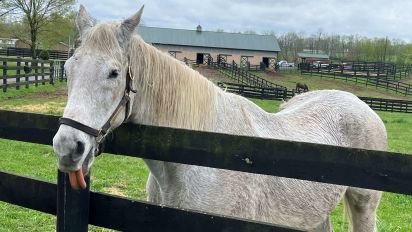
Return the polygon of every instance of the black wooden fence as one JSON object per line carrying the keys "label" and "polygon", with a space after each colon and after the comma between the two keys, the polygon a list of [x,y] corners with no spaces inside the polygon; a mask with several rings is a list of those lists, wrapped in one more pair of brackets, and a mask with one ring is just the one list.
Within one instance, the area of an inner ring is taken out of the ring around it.
{"label": "black wooden fence", "polygon": [[241,84],[224,82],[218,82],[217,85],[227,92],[230,92],[235,93],[239,95],[251,98],[267,99],[274,100],[281,100],[288,99],[294,96],[295,96],[296,93],[300,93],[300,91],[296,92],[295,90],[289,90],[285,88],[264,88],[253,86]]}
{"label": "black wooden fence", "polygon": [[412,85],[395,80],[397,76],[404,77],[409,76],[412,67],[408,66],[401,66],[397,68],[395,64],[389,67],[383,66],[369,66],[365,67],[359,64],[343,65],[333,64],[323,67],[319,66],[314,68],[310,63],[303,63],[299,65],[302,75],[318,76],[322,78],[330,78],[342,80],[349,82],[358,83],[385,89],[403,95],[412,95]]}
{"label": "black wooden fence", "polygon": [[[218,86],[222,88],[223,90],[241,95],[246,97],[253,98],[265,99],[276,100],[284,100],[292,97],[301,92],[299,91],[285,89],[271,88],[262,88],[258,87],[232,83],[223,82],[219,82]],[[412,101],[405,100],[391,99],[376,98],[366,97],[358,97],[363,101],[368,104],[371,108],[375,110],[391,112],[412,113]]]}
{"label": "black wooden fence", "polygon": [[39,84],[44,85],[47,83],[54,84],[55,79],[63,80],[65,76],[64,75],[64,68],[63,70],[64,62],[62,61],[54,61],[36,60],[20,58],[0,58],[0,80],[2,80],[0,83],[0,88],[2,88],[3,92],[6,92],[8,88],[14,88],[18,90],[22,86],[29,89],[29,85],[33,85],[38,86]]}
{"label": "black wooden fence", "polygon": [[359,99],[360,99],[370,106],[372,109],[382,111],[393,112],[412,113],[412,101],[393,99],[372,98],[370,97],[359,97]]}
{"label": "black wooden fence", "polygon": [[347,74],[345,75],[364,77],[374,77],[387,79],[391,80],[400,79],[408,77],[412,69],[412,65],[397,65],[393,63],[375,62],[353,61],[346,61],[336,64],[319,64],[315,65],[310,63],[303,63],[299,64],[299,69],[306,71],[329,73],[327,74],[334,73],[340,75]]}
{"label": "black wooden fence", "polygon": [[[28,57],[32,57],[32,53],[31,49],[25,48],[20,48],[10,47],[8,48],[0,49],[0,56],[9,56]],[[49,57],[50,59],[61,60],[67,60],[73,53],[73,51],[67,52],[69,51],[51,50],[45,50],[49,53]],[[42,50],[41,49],[37,49],[35,54],[40,54]]]}
{"label": "black wooden fence", "polygon": [[221,73],[238,82],[238,83],[250,86],[254,86],[264,88],[269,88],[286,89],[286,87],[271,82],[266,80],[267,79],[262,78],[255,74],[250,72],[246,69],[239,68],[237,64],[233,61],[231,64],[222,62],[210,62],[208,65],[213,68],[218,69]]}
{"label": "black wooden fence", "polygon": [[[412,178],[412,155],[298,142],[293,142],[271,139],[241,136],[139,125],[123,125],[113,133],[112,139],[107,145],[106,152],[143,158],[262,174],[359,187],[412,195],[412,186],[409,182]],[[94,192],[88,190],[74,191],[69,186],[66,174],[58,173],[58,185],[51,183],[0,171],[0,200],[57,216],[57,231],[87,231],[88,224],[125,231],[217,231],[297,231],[292,229],[264,223],[189,210],[183,210],[165,206],[160,206],[141,201]],[[16,140],[50,145],[58,126],[58,117],[27,113],[0,111],[0,138]],[[246,158],[253,162],[245,162]]]}

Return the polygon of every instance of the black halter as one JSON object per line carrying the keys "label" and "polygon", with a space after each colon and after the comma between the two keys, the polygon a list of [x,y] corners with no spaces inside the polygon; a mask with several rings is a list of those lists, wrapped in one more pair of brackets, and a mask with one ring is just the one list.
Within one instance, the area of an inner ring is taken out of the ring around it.
{"label": "black halter", "polygon": [[104,141],[112,125],[112,121],[117,115],[120,111],[122,107],[125,107],[125,117],[123,121],[124,123],[128,119],[130,111],[130,92],[136,93],[136,90],[134,90],[132,84],[133,78],[131,74],[129,69],[126,75],[126,85],[123,97],[122,98],[113,113],[102,127],[101,129],[96,129],[69,118],[61,117],[59,120],[59,125],[63,124],[72,127],[92,136],[96,138],[96,142],[98,146],[96,149],[95,156],[100,155],[104,148]]}

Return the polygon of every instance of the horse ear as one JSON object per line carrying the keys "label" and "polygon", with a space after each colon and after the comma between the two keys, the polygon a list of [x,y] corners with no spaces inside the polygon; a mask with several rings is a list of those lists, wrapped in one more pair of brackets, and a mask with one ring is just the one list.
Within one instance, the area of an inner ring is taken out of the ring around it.
{"label": "horse ear", "polygon": [[80,8],[75,21],[81,37],[84,33],[94,26],[94,25],[93,21],[91,17],[88,13],[83,5],[80,5]]}
{"label": "horse ear", "polygon": [[143,13],[144,5],[143,5],[140,10],[130,17],[126,19],[121,23],[120,28],[120,32],[123,38],[123,41],[128,41],[131,35],[138,25],[140,21],[142,13]]}

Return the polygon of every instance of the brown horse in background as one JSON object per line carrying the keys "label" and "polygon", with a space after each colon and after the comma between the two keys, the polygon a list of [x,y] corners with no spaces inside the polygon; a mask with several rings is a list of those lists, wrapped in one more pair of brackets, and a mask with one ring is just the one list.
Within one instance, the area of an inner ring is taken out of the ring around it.
{"label": "brown horse in background", "polygon": [[296,83],[296,89],[295,87],[296,92],[299,92],[302,88],[303,92],[308,92],[309,90],[308,86],[306,84],[302,83],[298,83],[300,82]]}

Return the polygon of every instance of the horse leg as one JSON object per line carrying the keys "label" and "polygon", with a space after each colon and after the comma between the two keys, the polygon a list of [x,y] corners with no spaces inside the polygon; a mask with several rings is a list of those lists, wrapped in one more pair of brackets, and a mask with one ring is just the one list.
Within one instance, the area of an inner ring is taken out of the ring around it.
{"label": "horse leg", "polygon": [[350,223],[351,231],[356,232],[372,232],[377,231],[376,224],[376,211],[379,204],[381,198],[382,192],[373,190],[363,189],[349,186],[345,194],[345,207],[348,214]]}
{"label": "horse leg", "polygon": [[149,175],[146,186],[147,196],[147,201],[159,204],[161,203],[160,187],[157,181],[151,173],[149,173]]}

